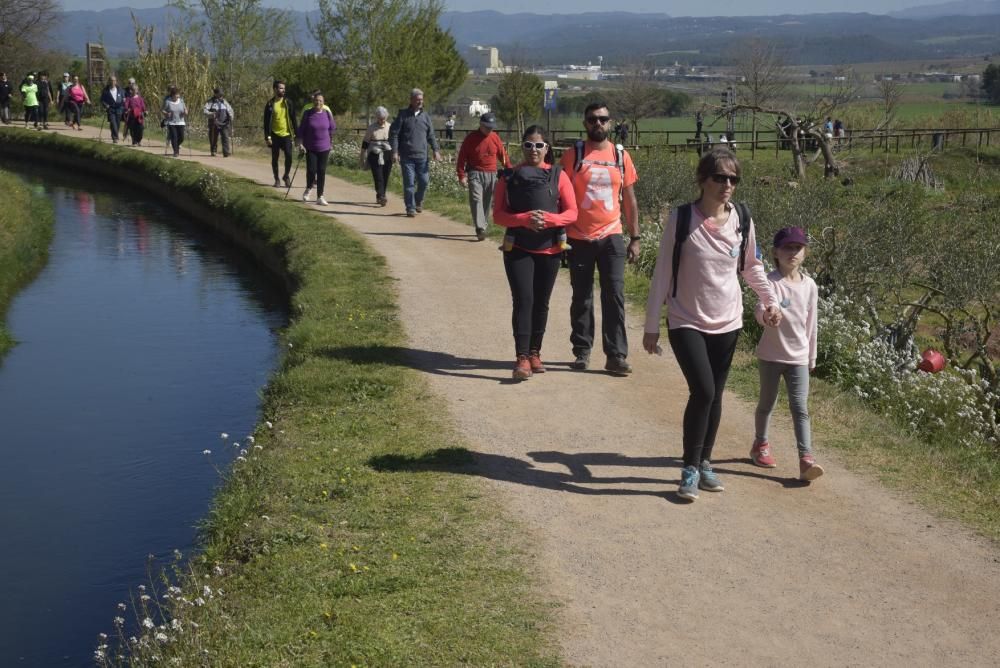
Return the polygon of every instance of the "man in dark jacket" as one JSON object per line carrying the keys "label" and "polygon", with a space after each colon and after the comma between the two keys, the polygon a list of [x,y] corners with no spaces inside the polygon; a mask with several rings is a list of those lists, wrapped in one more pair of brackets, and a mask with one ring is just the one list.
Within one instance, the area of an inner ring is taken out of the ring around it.
{"label": "man in dark jacket", "polygon": [[401,164],[406,215],[412,217],[422,211],[422,204],[429,180],[428,144],[432,147],[434,160],[441,160],[439,147],[430,116],[423,109],[423,91],[414,88],[411,92],[410,106],[399,111],[390,128],[389,139],[395,161]]}
{"label": "man in dark jacket", "polygon": [[5,124],[10,124],[10,101],[13,94],[13,89],[7,77],[6,73],[0,73],[0,120]]}
{"label": "man in dark jacket", "polygon": [[208,120],[209,129],[210,154],[215,157],[217,151],[218,141],[221,137],[223,157],[229,157],[231,150],[231,139],[234,114],[231,105],[225,100],[222,90],[216,86],[213,91],[213,97],[205,105],[203,111]]}
{"label": "man in dark jacket", "polygon": [[286,97],[286,87],[284,81],[276,80],[273,84],[274,96],[265,104],[263,123],[266,145],[272,149],[272,169],[274,177],[274,187],[280,187],[278,164],[278,159],[281,152],[285,154],[283,182],[287,188],[291,185],[290,174],[292,162],[292,152],[293,138],[297,135],[298,121],[293,101]]}
{"label": "man in dark jacket", "polygon": [[113,143],[118,144],[120,122],[124,109],[124,89],[118,85],[117,78],[112,75],[109,80],[101,95],[101,103],[105,108]]}

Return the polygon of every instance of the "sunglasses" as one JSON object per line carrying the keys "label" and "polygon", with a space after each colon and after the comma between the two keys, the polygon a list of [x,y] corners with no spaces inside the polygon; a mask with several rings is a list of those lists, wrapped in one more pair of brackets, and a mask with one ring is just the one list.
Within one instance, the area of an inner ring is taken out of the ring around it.
{"label": "sunglasses", "polygon": [[544,142],[537,142],[525,141],[522,145],[525,150],[536,150],[540,151],[544,149],[548,145]]}
{"label": "sunglasses", "polygon": [[611,120],[610,116],[596,116],[586,116],[586,122],[590,124],[596,124],[598,123],[603,124],[607,124]]}
{"label": "sunglasses", "polygon": [[723,184],[730,183],[734,186],[739,185],[741,178],[735,175],[721,174],[718,173],[711,176],[711,180],[718,184]]}

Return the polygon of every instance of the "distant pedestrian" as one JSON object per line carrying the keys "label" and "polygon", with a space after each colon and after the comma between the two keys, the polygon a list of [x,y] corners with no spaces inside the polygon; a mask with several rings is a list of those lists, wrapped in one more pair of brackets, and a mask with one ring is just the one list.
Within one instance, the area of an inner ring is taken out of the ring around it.
{"label": "distant pedestrian", "polygon": [[386,189],[389,179],[393,163],[392,147],[389,141],[390,124],[388,120],[389,111],[384,107],[380,106],[375,109],[375,120],[367,129],[363,139],[360,159],[363,167],[366,163],[372,173],[377,203],[381,206],[387,205]]}
{"label": "distant pedestrian", "polygon": [[827,136],[827,138],[832,138],[834,135],[834,124],[830,116],[828,116],[825,121],[824,126],[824,132]]}
{"label": "distant pedestrian", "polygon": [[125,93],[123,88],[118,85],[117,77],[112,75],[109,79],[107,84],[101,94],[101,102],[106,112],[110,131],[113,144],[117,144],[119,139],[119,129],[124,109]]}
{"label": "distant pedestrian", "polygon": [[33,123],[33,126],[38,130],[38,87],[34,79],[34,75],[30,74],[26,78],[25,82],[21,86],[20,91],[22,96],[25,113],[25,128],[27,128],[29,123]]}
{"label": "distant pedestrian", "polygon": [[702,132],[703,124],[703,114],[700,110],[695,113],[696,127],[696,140],[700,138]]}
{"label": "distant pedestrian", "polygon": [[[800,479],[810,481],[820,477],[824,471],[816,462],[812,451],[811,428],[808,410],[809,374],[815,369],[817,353],[818,290],[815,282],[799,270],[807,253],[808,239],[804,230],[798,227],[782,228],[774,237],[772,254],[777,268],[767,276],[779,301],[783,317],[777,327],[766,327],[757,347],[760,393],[755,415],[755,437],[750,454],[754,465],[773,469],[776,465],[768,440],[768,427],[777,399],[780,381],[784,378],[790,407],[799,459]],[[755,316],[761,324],[765,324],[765,311],[763,305],[758,303]]]}
{"label": "distant pedestrian", "polygon": [[454,140],[454,133],[456,122],[455,114],[451,113],[445,123],[445,131],[446,139],[450,140]]}
{"label": "distant pedestrian", "polygon": [[[265,105],[263,117],[263,125],[266,144],[272,150],[272,170],[274,178],[274,187],[280,187],[282,180],[287,188],[291,186],[290,171],[291,173],[293,139],[297,133],[297,118],[294,102],[286,97],[286,83],[276,79],[273,83],[273,96]],[[283,177],[279,181],[279,156],[284,153],[284,166]]]}
{"label": "distant pedestrian", "polygon": [[223,92],[219,87],[213,89],[213,97],[204,105],[203,112],[207,116],[210,147],[210,154],[215,157],[220,137],[221,138],[223,157],[229,157],[231,150],[231,139],[234,115],[231,105],[225,100]]}
{"label": "distant pedestrian", "polygon": [[39,75],[37,98],[38,96],[38,117],[43,129],[48,129],[48,118],[51,104],[54,99],[53,90],[49,81],[48,73],[42,71]]}
{"label": "distant pedestrian", "polygon": [[463,187],[468,189],[468,197],[476,235],[479,242],[487,238],[488,216],[492,209],[492,201],[497,182],[497,173],[498,163],[504,167],[510,167],[510,161],[505,146],[495,131],[496,117],[491,111],[481,115],[479,119],[479,129],[468,134],[462,143],[456,161],[456,169],[459,182]]}
{"label": "distant pedestrian", "polygon": [[0,120],[5,124],[10,124],[11,120],[10,113],[10,101],[13,95],[13,88],[7,77],[6,72],[0,72]]}
{"label": "distant pedestrian", "polygon": [[326,170],[336,125],[331,109],[325,105],[325,99],[322,93],[316,93],[312,99],[312,106],[304,111],[297,129],[297,139],[300,147],[306,150],[307,181],[302,200],[307,203],[315,186],[318,205],[324,206],[328,204],[324,196]]}
{"label": "distant pedestrian", "polygon": [[534,124],[526,129],[522,138],[523,160],[497,182],[493,211],[495,222],[507,228],[503,250],[503,262],[513,301],[512,324],[516,358],[513,374],[514,380],[525,380],[546,371],[540,355],[548,317],[550,296],[559,271],[562,249],[559,242],[560,232],[577,218],[577,203],[571,180],[561,165],[554,165],[551,153],[543,128]]}
{"label": "distant pedestrian", "polygon": [[147,112],[145,102],[137,86],[133,85],[129,89],[130,95],[125,99],[124,121],[133,146],[140,146],[144,136],[145,119]]}
{"label": "distant pedestrian", "polygon": [[411,91],[410,105],[399,111],[390,128],[390,141],[394,161],[401,164],[406,216],[412,217],[421,212],[425,193],[429,182],[429,163],[428,148],[433,149],[433,159],[438,162],[441,158],[438,143],[429,114],[424,111],[424,92],[416,88]]}
{"label": "distant pedestrian", "polygon": [[58,87],[58,108],[62,114],[64,125],[71,126],[72,111],[68,102],[68,91],[73,84],[69,73],[64,73]]}
{"label": "distant pedestrian", "polygon": [[683,466],[678,497],[689,500],[697,500],[699,489],[720,493],[725,488],[710,464],[721,416],[723,393],[743,321],[743,300],[739,277],[743,277],[764,305],[763,321],[769,326],[777,326],[782,318],[779,302],[756,253],[755,229],[748,209],[731,201],[742,174],[739,161],[731,151],[719,147],[700,157],[695,176],[701,192],[697,201],[677,207],[668,218],[661,239],[647,303],[643,348],[650,353],[659,353],[660,323],[663,306],[667,306],[669,344],[688,385],[689,395],[683,418]]}
{"label": "distant pedestrian", "polygon": [[173,157],[179,157],[180,147],[183,142],[188,111],[185,103],[176,85],[169,88],[169,94],[163,103],[161,114],[167,130],[168,139],[173,151]]}
{"label": "distant pedestrian", "polygon": [[838,142],[845,137],[845,128],[843,122],[839,119],[835,119],[833,126],[833,132],[834,136],[838,139]]}
{"label": "distant pedestrian", "polygon": [[[630,155],[609,141],[610,115],[605,102],[594,102],[586,107],[583,119],[588,139],[578,141],[572,150],[563,151],[561,165],[572,181],[577,202],[578,218],[567,229],[570,244],[569,261],[572,296],[570,312],[574,361],[571,368],[582,370],[589,368],[591,351],[595,342],[594,281],[595,268],[599,273],[602,322],[602,345],[606,358],[605,370],[614,375],[623,376],[631,373],[625,322],[624,271],[626,262],[634,263],[640,254],[640,235],[637,202],[634,189],[638,176]],[[629,242],[624,242],[623,229],[628,230]]]}
{"label": "distant pedestrian", "polygon": [[79,76],[74,75],[72,84],[68,90],[67,98],[71,111],[71,126],[77,130],[82,132],[81,117],[84,104],[90,104],[90,99],[84,86],[80,83]]}

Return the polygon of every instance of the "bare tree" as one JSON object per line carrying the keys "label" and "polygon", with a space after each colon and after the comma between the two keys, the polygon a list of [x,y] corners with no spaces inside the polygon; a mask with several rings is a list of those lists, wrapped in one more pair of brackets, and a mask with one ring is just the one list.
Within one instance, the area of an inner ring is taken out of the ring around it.
{"label": "bare tree", "polygon": [[610,101],[614,108],[614,112],[631,126],[634,139],[639,140],[639,120],[657,115],[662,105],[661,89],[653,82],[652,77],[653,68],[646,69],[640,65],[631,69],[622,79],[623,86],[613,94]]}
{"label": "bare tree", "polygon": [[47,32],[58,19],[60,8],[56,0],[0,0],[0,60],[9,73],[19,71],[27,67],[26,57],[41,50],[39,46],[47,43],[45,37]]}
{"label": "bare tree", "polygon": [[741,103],[746,105],[751,109],[752,151],[756,150],[757,112],[752,109],[759,107],[767,107],[783,97],[787,89],[789,81],[786,66],[773,44],[759,39],[753,39],[736,54],[737,72],[741,79],[738,87]]}
{"label": "bare tree", "polygon": [[894,121],[900,102],[902,92],[900,84],[892,78],[883,77],[877,84],[877,88],[882,105],[882,118],[877,125],[875,130],[890,130]]}

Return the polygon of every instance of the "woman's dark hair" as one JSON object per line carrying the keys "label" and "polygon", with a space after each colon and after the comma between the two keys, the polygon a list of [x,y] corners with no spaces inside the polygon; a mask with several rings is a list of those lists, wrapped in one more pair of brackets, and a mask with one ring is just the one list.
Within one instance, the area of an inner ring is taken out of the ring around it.
{"label": "woman's dark hair", "polygon": [[531,135],[538,135],[548,144],[548,148],[547,152],[543,158],[543,162],[554,164],[554,156],[551,145],[548,141],[545,128],[539,125],[532,125],[526,128],[522,136],[522,142],[527,140]]}
{"label": "woman's dark hair", "polygon": [[696,169],[696,181],[700,185],[712,177],[712,175],[717,173],[721,166],[726,163],[731,166],[737,176],[741,176],[741,167],[738,159],[734,153],[727,148],[715,148],[701,157]]}

